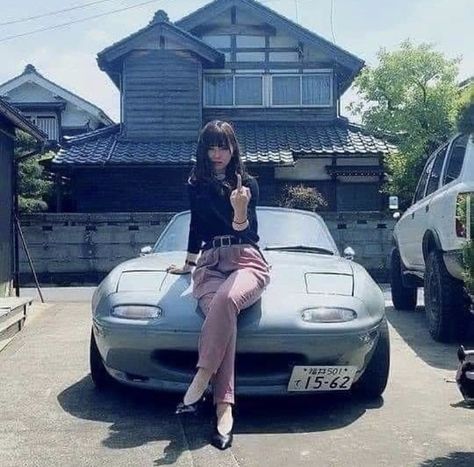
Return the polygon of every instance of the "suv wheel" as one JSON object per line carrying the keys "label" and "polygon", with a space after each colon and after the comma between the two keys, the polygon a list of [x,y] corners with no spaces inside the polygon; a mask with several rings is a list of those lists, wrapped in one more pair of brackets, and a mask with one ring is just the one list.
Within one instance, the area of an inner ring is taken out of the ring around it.
{"label": "suv wheel", "polygon": [[394,248],[391,255],[390,270],[391,293],[394,307],[398,310],[408,310],[412,311],[415,310],[417,302],[417,287],[407,287],[403,284],[402,275],[402,264],[399,252],[397,248]]}
{"label": "suv wheel", "polygon": [[463,282],[452,277],[446,269],[442,255],[439,251],[433,250],[428,255],[424,281],[425,309],[428,323],[429,331],[434,340],[441,342],[450,342],[463,336],[466,330],[468,323],[468,315],[464,292]]}

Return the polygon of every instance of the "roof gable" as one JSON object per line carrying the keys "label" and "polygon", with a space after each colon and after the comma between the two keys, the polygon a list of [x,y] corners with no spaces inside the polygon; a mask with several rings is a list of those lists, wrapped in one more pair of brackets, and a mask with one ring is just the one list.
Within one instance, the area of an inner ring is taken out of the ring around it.
{"label": "roof gable", "polygon": [[160,46],[161,36],[171,41],[171,42],[192,51],[202,58],[212,63],[220,63],[224,61],[224,55],[217,50],[186,31],[169,22],[168,17],[164,11],[159,10],[155,15],[149,25],[143,28],[127,37],[99,52],[97,58],[99,66],[102,70],[109,72],[113,61],[138,48],[143,48],[143,43],[149,41],[157,50]]}
{"label": "roof gable", "polygon": [[175,23],[175,25],[190,32],[199,26],[209,21],[234,6],[244,9],[250,14],[263,20],[268,24],[280,30],[285,31],[291,36],[296,38],[301,41],[317,47],[323,52],[330,56],[341,65],[349,69],[353,76],[360,71],[364,64],[362,60],[311,31],[281,15],[264,5],[254,0],[214,0],[214,1],[193,12]]}
{"label": "roof gable", "polygon": [[33,84],[40,87],[51,94],[53,98],[51,102],[57,101],[56,96],[74,105],[84,111],[92,115],[105,125],[109,125],[115,123],[98,107],[77,95],[49,80],[39,73],[34,66],[29,64],[26,67],[23,73],[0,85],[0,95],[4,96],[14,90],[28,83]]}

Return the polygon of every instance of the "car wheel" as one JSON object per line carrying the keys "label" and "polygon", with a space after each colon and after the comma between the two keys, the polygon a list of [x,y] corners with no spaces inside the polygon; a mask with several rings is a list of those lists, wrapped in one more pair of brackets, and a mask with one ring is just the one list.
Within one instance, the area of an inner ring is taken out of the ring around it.
{"label": "car wheel", "polygon": [[398,310],[408,310],[412,311],[416,309],[417,299],[417,287],[407,287],[403,284],[402,275],[402,265],[400,255],[398,249],[394,248],[391,255],[390,272],[391,294],[394,308]]}
{"label": "car wheel", "polygon": [[388,381],[390,362],[390,343],[388,325],[386,320],[384,319],[380,326],[378,340],[370,361],[364,372],[357,382],[354,384],[352,389],[355,394],[366,399],[375,399],[381,396],[385,389]]}
{"label": "car wheel", "polygon": [[104,389],[110,386],[113,382],[113,380],[106,370],[104,365],[99,351],[97,346],[93,330],[91,330],[90,347],[90,367],[91,377],[97,389]]}
{"label": "car wheel", "polygon": [[464,336],[467,328],[469,319],[462,281],[453,278],[446,269],[442,255],[439,251],[433,250],[428,255],[424,280],[425,310],[428,323],[429,331],[434,340],[441,342],[451,342]]}

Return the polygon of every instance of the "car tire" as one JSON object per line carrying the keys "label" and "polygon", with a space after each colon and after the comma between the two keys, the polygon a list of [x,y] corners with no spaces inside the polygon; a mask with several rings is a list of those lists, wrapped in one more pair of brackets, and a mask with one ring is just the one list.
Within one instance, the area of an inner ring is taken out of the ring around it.
{"label": "car tire", "polygon": [[109,374],[105,368],[103,361],[96,343],[94,333],[92,328],[91,332],[90,345],[90,371],[92,380],[96,388],[100,390],[105,389],[111,386],[113,382],[113,378]]}
{"label": "car tire", "polygon": [[370,360],[364,372],[357,382],[353,385],[352,390],[355,395],[365,399],[376,399],[381,396],[385,389],[388,381],[390,362],[390,342],[388,326],[386,319],[384,319],[379,328],[379,336]]}
{"label": "car tire", "polygon": [[407,287],[403,284],[402,275],[402,264],[400,255],[398,249],[394,248],[391,255],[390,270],[391,295],[394,308],[398,310],[406,310],[413,311],[416,309],[417,301],[417,287]]}
{"label": "car tire", "polygon": [[425,310],[428,323],[429,332],[433,339],[440,342],[452,342],[463,337],[467,329],[469,316],[465,296],[463,282],[452,277],[447,270],[443,260],[442,253],[437,250],[432,250],[428,255],[426,262],[426,267],[424,280]]}

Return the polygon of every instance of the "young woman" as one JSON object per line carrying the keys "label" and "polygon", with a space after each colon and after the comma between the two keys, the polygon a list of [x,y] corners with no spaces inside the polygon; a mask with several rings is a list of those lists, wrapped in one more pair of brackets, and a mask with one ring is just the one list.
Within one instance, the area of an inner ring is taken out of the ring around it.
{"label": "young woman", "polygon": [[241,159],[239,147],[233,128],[228,122],[212,121],[205,125],[199,136],[195,165],[192,170],[188,182],[191,216],[186,262],[182,267],[170,265],[168,271],[175,274],[193,273],[193,294],[205,316],[199,341],[197,371],[181,403],[177,406],[176,413],[195,412],[202,401],[208,385],[212,381],[214,403],[216,407],[216,423],[211,443],[221,450],[231,446],[233,425],[232,406],[234,402],[234,368],[238,313],[258,301],[270,280],[270,268],[260,251],[256,210],[259,194],[259,188],[256,179],[247,174]]}

